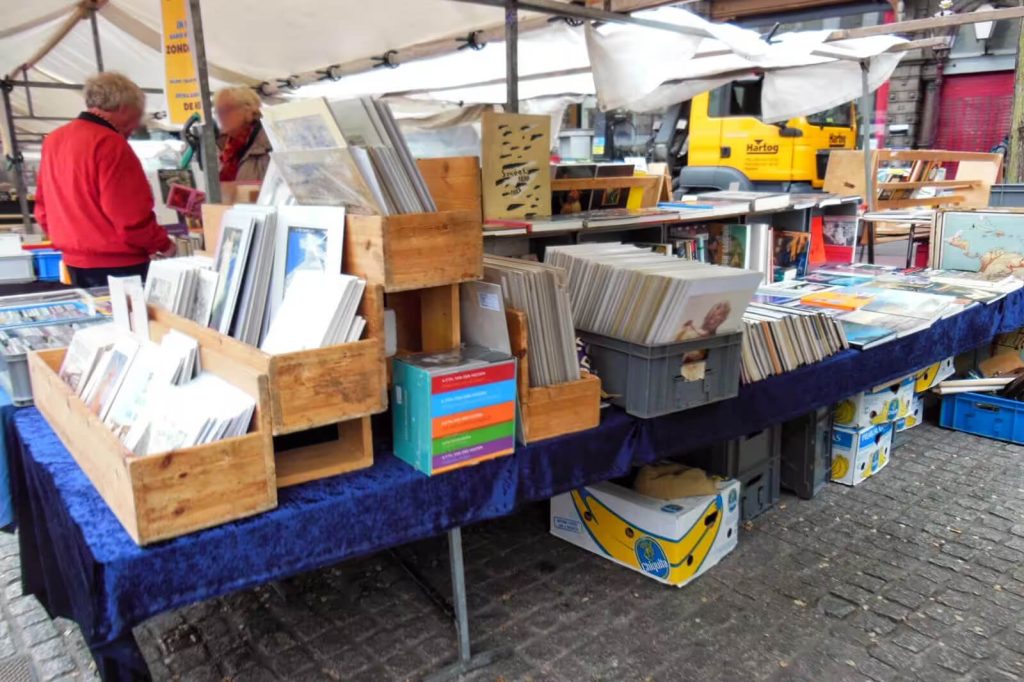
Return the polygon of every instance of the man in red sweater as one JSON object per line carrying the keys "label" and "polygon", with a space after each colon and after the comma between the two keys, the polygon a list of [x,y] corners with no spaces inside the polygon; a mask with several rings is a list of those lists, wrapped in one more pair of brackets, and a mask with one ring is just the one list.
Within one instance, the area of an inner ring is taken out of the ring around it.
{"label": "man in red sweater", "polygon": [[82,287],[107,286],[107,276],[147,275],[150,256],[156,254],[171,256],[175,251],[174,243],[157,223],[153,212],[154,198],[140,161],[126,140],[139,125],[146,105],[144,93],[134,82],[119,73],[105,72],[88,79],[84,88],[85,110],[77,118],[45,137],[37,180],[35,217],[57,249],[62,251],[73,285]]}

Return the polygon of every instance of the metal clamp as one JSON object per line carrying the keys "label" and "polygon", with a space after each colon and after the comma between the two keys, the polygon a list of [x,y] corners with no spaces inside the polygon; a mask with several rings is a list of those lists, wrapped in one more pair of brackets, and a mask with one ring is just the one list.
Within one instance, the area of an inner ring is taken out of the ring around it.
{"label": "metal clamp", "polygon": [[302,84],[298,76],[293,75],[283,79],[277,79],[277,83],[279,87],[287,88],[292,90],[296,90],[301,87]]}
{"label": "metal clamp", "polygon": [[383,67],[390,68],[396,68],[401,64],[397,61],[398,51],[396,50],[389,50],[379,57],[372,57],[371,60],[378,63],[374,64],[373,68]]}
{"label": "metal clamp", "polygon": [[480,37],[483,31],[472,31],[464,38],[456,38],[456,42],[463,43],[456,49],[461,50],[468,48],[477,51],[482,50],[488,43],[480,41]]}
{"label": "metal clamp", "polygon": [[322,70],[315,71],[322,76],[322,78],[333,81],[338,81],[344,76],[341,72],[341,64],[333,64]]}
{"label": "metal clamp", "polygon": [[2,79],[0,79],[0,91],[9,93],[13,91],[14,87],[13,81],[11,80],[9,76],[6,76]]}

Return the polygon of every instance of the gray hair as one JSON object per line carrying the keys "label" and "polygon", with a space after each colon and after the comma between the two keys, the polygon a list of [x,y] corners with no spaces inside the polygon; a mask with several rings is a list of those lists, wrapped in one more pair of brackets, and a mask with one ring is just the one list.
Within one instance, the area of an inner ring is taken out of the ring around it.
{"label": "gray hair", "polygon": [[83,94],[86,107],[99,109],[105,111],[115,111],[124,106],[135,106],[141,111],[145,111],[145,95],[141,88],[126,76],[116,72],[102,72],[87,79],[84,86]]}
{"label": "gray hair", "polygon": [[261,101],[255,90],[249,87],[243,86],[236,87],[227,87],[220,90],[215,94],[214,99],[215,104],[223,100],[225,100],[246,111],[249,115],[249,120],[254,120],[261,117]]}

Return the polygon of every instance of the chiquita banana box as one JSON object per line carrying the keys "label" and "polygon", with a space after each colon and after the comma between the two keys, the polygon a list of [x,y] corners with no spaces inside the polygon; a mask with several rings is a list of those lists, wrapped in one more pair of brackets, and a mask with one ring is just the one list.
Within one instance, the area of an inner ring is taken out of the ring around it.
{"label": "chiquita banana box", "polygon": [[923,400],[920,394],[915,394],[912,399],[911,404],[911,411],[906,417],[899,419],[895,422],[895,431],[900,432],[914,427],[922,423],[923,419]]}
{"label": "chiquita banana box", "polygon": [[669,501],[652,498],[608,482],[578,489],[551,499],[551,534],[664,583],[679,586],[685,585],[715,565],[737,545],[740,485],[736,479],[719,483],[717,495],[687,497]]}
{"label": "chiquita banana box", "polygon": [[889,463],[893,431],[893,424],[888,422],[860,430],[834,426],[832,438],[832,481],[851,486],[857,485],[878,472]]}
{"label": "chiquita banana box", "polygon": [[946,379],[955,374],[954,359],[955,358],[951,357],[934,364],[916,373],[914,391],[920,393],[927,391]]}
{"label": "chiquita banana box", "polygon": [[834,423],[840,426],[854,428],[865,428],[873,425],[891,422],[906,416],[910,413],[915,384],[914,375],[899,381],[859,393],[837,404],[834,409]]}

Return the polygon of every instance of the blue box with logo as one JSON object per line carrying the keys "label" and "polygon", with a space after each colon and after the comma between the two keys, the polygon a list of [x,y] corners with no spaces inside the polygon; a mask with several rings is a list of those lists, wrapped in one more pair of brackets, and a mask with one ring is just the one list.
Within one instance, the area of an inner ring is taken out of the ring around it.
{"label": "blue box with logo", "polygon": [[666,500],[652,498],[608,481],[579,489],[551,498],[551,534],[666,584],[683,586],[706,572],[736,547],[740,514],[740,481],[728,480],[718,483],[718,494]]}
{"label": "blue box with logo", "polygon": [[851,486],[855,486],[877,473],[887,465],[890,459],[894,424],[889,422],[857,430],[841,427],[834,427],[832,437],[832,481]]}

